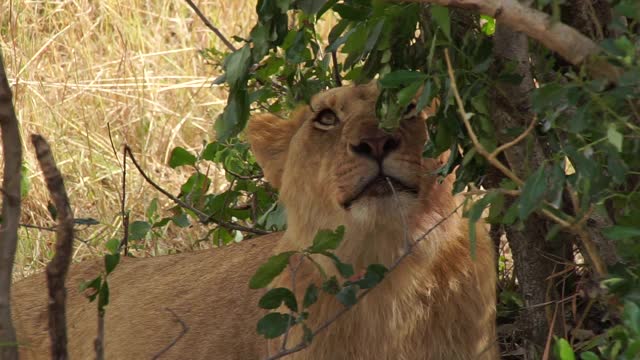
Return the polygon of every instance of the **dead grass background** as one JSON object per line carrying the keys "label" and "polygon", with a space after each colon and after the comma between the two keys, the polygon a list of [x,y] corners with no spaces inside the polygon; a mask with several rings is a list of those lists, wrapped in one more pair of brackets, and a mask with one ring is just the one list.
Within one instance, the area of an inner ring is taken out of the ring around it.
{"label": "dead grass background", "polygon": [[[76,218],[96,218],[101,224],[78,231],[74,257],[76,261],[104,250],[103,243],[112,238],[121,238],[120,195],[122,145],[128,143],[149,174],[166,188],[176,194],[189,173],[171,170],[165,163],[170,150],[177,145],[199,151],[203,141],[213,140],[213,121],[224,106],[226,96],[224,88],[210,88],[211,81],[219,74],[198,55],[198,50],[211,47],[226,50],[212,32],[208,30],[183,1],[139,0],[72,0],[50,1],[5,0],[0,3],[0,44],[12,88],[23,140],[33,133],[40,133],[51,142],[56,160],[64,176]],[[22,223],[45,227],[55,225],[47,209],[48,196],[31,147],[25,144],[25,174],[29,184],[23,203]],[[205,14],[227,35],[246,35],[255,21],[254,1],[196,1]],[[54,236],[52,232],[22,227],[20,233],[14,276],[20,278],[42,267],[52,256]],[[131,221],[144,219],[144,210],[155,196],[165,209],[170,205],[129,166],[127,181],[127,207],[131,212]],[[150,246],[150,254],[166,253],[170,249],[186,250],[192,247],[196,236],[191,229],[174,230],[162,236],[163,246]],[[118,155],[114,154],[109,138],[108,123]]]}

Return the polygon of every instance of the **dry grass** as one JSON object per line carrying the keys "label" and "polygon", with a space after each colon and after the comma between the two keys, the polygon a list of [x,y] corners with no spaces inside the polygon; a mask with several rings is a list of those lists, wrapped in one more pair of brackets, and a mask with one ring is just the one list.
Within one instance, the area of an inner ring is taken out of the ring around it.
{"label": "dry grass", "polygon": [[[125,2],[114,0],[71,0],[51,1],[5,0],[0,3],[0,43],[15,98],[15,108],[21,123],[23,140],[33,133],[40,133],[50,141],[57,161],[63,173],[76,218],[90,217],[99,220],[100,225],[78,231],[78,237],[86,242],[76,242],[75,258],[80,259],[103,250],[104,241],[123,236],[120,214],[121,153],[115,154],[110,143],[108,124],[116,148],[120,152],[123,144],[128,143],[150,175],[175,194],[189,173],[175,172],[165,165],[169,151],[176,145],[199,150],[203,141],[213,139],[212,126],[216,115],[222,110],[226,96],[223,88],[210,88],[211,80],[219,74],[198,55],[198,49],[213,47],[224,51],[223,46],[182,1],[136,0]],[[247,34],[255,19],[253,1],[198,1],[199,6],[226,35]],[[25,168],[30,185],[23,204],[22,223],[46,227],[54,225],[47,209],[48,196],[30,145],[25,145]],[[19,278],[43,266],[52,255],[53,232],[22,228],[17,252],[15,277]],[[144,219],[144,209],[154,197],[159,197],[165,209],[169,203],[146,184],[135,171],[130,171],[127,178],[127,208],[131,210],[131,220]],[[172,248],[191,249],[195,234],[187,230],[165,234],[165,244]],[[166,252],[167,247],[155,247],[153,252]]]}

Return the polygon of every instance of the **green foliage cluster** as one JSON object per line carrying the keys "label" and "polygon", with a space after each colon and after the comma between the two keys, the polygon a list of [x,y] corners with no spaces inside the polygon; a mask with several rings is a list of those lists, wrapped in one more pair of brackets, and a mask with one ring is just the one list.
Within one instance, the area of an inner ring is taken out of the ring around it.
{"label": "green foliage cluster", "polygon": [[[499,147],[498,135],[517,137],[526,127],[497,128],[492,117],[491,92],[505,84],[519,84],[522,80],[515,63],[496,63],[492,45],[496,24],[491,17],[471,15],[439,6],[371,0],[259,0],[257,6],[258,20],[247,39],[235,38],[245,45],[227,56],[223,64],[224,74],[215,83],[229,85],[229,100],[215,126],[219,140],[205,145],[198,155],[178,147],[172,151],[170,166],[192,167],[194,173],[182,187],[179,198],[213,219],[246,224],[261,229],[276,230],[285,227],[283,208],[277,205],[275,192],[260,179],[260,170],[240,137],[252,109],[285,113],[297,104],[308,101],[317,91],[337,86],[341,80],[363,84],[376,78],[382,90],[376,109],[382,129],[396,128],[400,114],[422,89],[415,106],[420,110],[438,98],[439,104],[436,114],[427,122],[430,139],[424,149],[424,157],[434,157],[450,150],[449,161],[438,170],[438,176],[456,172],[455,192],[462,192],[468,185],[480,186],[492,165],[479,153],[458,113],[444,56],[445,48],[450,53],[458,89],[474,133],[483,147],[490,152]],[[558,338],[555,346],[559,359],[573,359],[579,353],[582,359],[632,359],[640,356],[640,111],[640,4],[635,0],[611,0],[615,20],[608,27],[615,36],[602,40],[602,59],[616,65],[622,73],[615,85],[589,75],[585,69],[570,67],[540,45],[531,43],[532,72],[537,84],[531,95],[532,109],[536,116],[534,134],[546,144],[546,158],[541,166],[530,166],[522,184],[506,177],[471,206],[466,215],[471,223],[477,222],[485,209],[489,208],[488,223],[520,227],[534,214],[544,212],[571,224],[594,212],[606,218],[612,224],[603,230],[604,235],[615,243],[622,262],[609,268],[609,274],[601,283],[609,303],[617,304],[606,315],[617,325],[580,344]],[[326,256],[332,260],[343,279],[342,285],[318,266],[325,282],[308,286],[301,305],[291,289],[273,288],[259,301],[262,308],[275,309],[284,304],[290,313],[271,312],[258,323],[258,332],[271,339],[301,323],[309,342],[313,331],[306,326],[307,308],[316,301],[320,291],[335,295],[346,307],[355,304],[359,290],[370,288],[380,281],[386,269],[374,264],[360,282],[349,282],[353,267],[343,263],[331,252],[340,244],[342,230],[320,232],[309,248],[276,255],[260,268],[251,281],[251,288],[263,288],[284,271],[295,254],[315,264],[314,256]],[[171,223],[185,227],[194,219],[203,220],[193,210],[176,207],[172,217],[158,218],[157,204],[151,203],[147,220],[131,223],[131,240],[142,239],[156,228]],[[211,162],[225,169],[231,186],[223,193],[212,193],[207,175],[200,170],[202,162]],[[242,239],[243,232],[218,226],[212,230],[210,240],[219,245]],[[315,25],[331,12],[340,18],[326,39],[320,39]],[[498,308],[517,310],[523,303],[511,289],[506,289]],[[563,1],[539,0],[536,5],[559,18]],[[548,232],[547,241],[555,241],[562,229],[559,223]],[[250,209],[237,206],[250,202],[258,204]],[[469,251],[474,252],[473,233]]]}

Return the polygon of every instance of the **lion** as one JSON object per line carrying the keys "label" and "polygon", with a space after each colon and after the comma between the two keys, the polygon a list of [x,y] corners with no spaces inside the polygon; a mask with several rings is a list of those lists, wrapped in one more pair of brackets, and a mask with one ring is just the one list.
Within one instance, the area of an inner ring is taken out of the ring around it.
{"label": "lion", "polygon": [[[256,359],[272,356],[281,350],[282,338],[267,341],[256,333],[256,323],[266,313],[256,305],[266,290],[249,290],[249,279],[272,254],[309,247],[318,231],[344,226],[344,240],[334,253],[361,274],[371,263],[393,268],[377,286],[322,331],[302,350],[288,356],[292,359],[324,360],[347,359],[497,359],[495,340],[495,259],[492,245],[483,227],[477,233],[475,257],[471,257],[468,223],[457,210],[459,202],[452,194],[453,175],[439,180],[435,174],[444,161],[421,156],[427,139],[426,123],[427,111],[416,111],[414,103],[408,107],[398,128],[390,133],[379,129],[375,108],[379,90],[375,83],[334,88],[315,95],[308,105],[301,105],[287,121],[269,113],[255,116],[249,121],[246,136],[267,181],[280,191],[280,200],[287,212],[287,229],[283,233],[271,234],[225,247],[145,259],[125,258],[109,277],[111,300],[105,312],[105,359],[147,359],[161,356],[166,359]],[[22,359],[48,358],[47,299],[44,274],[16,282],[12,294],[14,317]],[[68,280],[67,319],[71,359],[93,359],[97,315],[95,303],[89,303],[76,285],[97,275],[103,265],[97,260],[72,266]],[[321,293],[316,303],[309,308],[308,327],[314,331],[345,308],[333,295]],[[309,283],[321,284],[322,278],[314,263],[291,257],[290,268],[296,263],[296,297],[300,300]],[[304,337],[298,325],[287,334],[288,348],[300,344]],[[270,286],[291,288],[292,272],[285,270]],[[329,276],[338,274],[327,258],[315,258]]]}

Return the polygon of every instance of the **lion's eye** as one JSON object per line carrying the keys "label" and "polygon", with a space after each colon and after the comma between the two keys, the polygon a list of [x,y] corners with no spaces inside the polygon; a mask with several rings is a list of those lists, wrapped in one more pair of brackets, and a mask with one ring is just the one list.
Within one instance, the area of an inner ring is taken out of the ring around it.
{"label": "lion's eye", "polygon": [[416,104],[414,103],[410,103],[405,110],[404,114],[403,115],[403,119],[407,119],[415,117],[417,113]]}
{"label": "lion's eye", "polygon": [[328,109],[323,110],[314,118],[313,123],[314,127],[321,130],[328,130],[333,128],[339,124],[339,119],[337,115],[332,111]]}

